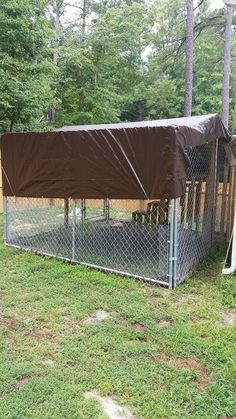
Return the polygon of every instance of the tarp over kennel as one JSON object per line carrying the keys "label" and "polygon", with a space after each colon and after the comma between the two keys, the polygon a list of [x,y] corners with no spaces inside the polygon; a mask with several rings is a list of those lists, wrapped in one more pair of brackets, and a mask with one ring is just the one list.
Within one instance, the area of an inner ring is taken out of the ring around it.
{"label": "tarp over kennel", "polygon": [[234,147],[234,142],[218,115],[209,115],[167,120],[88,126],[67,126],[54,131],[4,134],[1,139],[1,148],[4,202],[4,240],[7,245],[87,265],[108,271],[143,279],[170,287],[176,287],[209,253],[226,239],[226,219],[230,218],[232,197],[231,176],[227,154],[228,147]]}
{"label": "tarp over kennel", "polygon": [[3,180],[3,195],[20,197],[77,198],[142,199],[175,198],[182,196],[185,192],[187,173],[190,163],[186,150],[212,142],[220,138],[224,141],[229,141],[229,135],[219,116],[214,115],[167,120],[87,126],[66,126],[56,131],[46,132],[33,132],[11,133],[3,135],[1,139],[1,145]]}

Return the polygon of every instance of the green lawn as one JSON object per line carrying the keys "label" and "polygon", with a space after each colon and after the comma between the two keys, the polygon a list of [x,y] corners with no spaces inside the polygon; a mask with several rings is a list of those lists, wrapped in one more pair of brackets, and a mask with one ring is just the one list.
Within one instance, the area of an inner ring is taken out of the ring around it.
{"label": "green lawn", "polygon": [[[212,256],[185,284],[172,291],[113,275],[107,275],[96,271],[4,247],[1,242],[0,247],[0,348],[0,418],[97,418],[107,418],[97,400],[85,397],[86,392],[96,390],[100,396],[108,395],[121,405],[128,407],[136,418],[217,418],[236,417],[236,320],[236,277],[222,277],[220,273],[225,249]],[[84,321],[102,308],[108,315],[103,321],[91,323]]]}

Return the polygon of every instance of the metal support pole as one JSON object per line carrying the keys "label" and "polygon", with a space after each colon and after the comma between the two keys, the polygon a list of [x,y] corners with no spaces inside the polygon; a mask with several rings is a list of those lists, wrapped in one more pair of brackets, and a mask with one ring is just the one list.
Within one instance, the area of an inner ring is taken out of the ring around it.
{"label": "metal support pole", "polygon": [[103,215],[106,220],[106,199],[103,199]]}
{"label": "metal support pole", "polygon": [[75,259],[75,243],[76,225],[76,200],[74,199],[72,199],[72,261],[76,260]]}
{"label": "metal support pole", "polygon": [[105,201],[105,219],[108,220],[110,219],[110,203],[109,198],[106,198]]}
{"label": "metal support pole", "polygon": [[6,196],[4,196],[3,199],[3,206],[4,224],[4,242],[5,244],[9,242],[9,227],[8,222],[9,224],[9,220],[8,215],[9,217],[8,210],[9,212],[8,204],[8,200]]}
{"label": "metal support pole", "polygon": [[178,268],[177,264],[178,260],[178,208],[178,199],[171,199],[169,205],[170,220],[169,235],[169,239],[168,243],[169,247],[169,262],[168,266],[169,266],[168,272],[169,284],[169,288],[175,288],[178,279],[177,276],[177,272]]}
{"label": "metal support pole", "polygon": [[178,278],[178,199],[174,199],[174,210],[173,208],[174,216],[174,225],[173,244],[173,288],[175,288],[177,284]]}
{"label": "metal support pole", "polygon": [[81,199],[81,220],[83,224],[86,218],[86,203],[85,199]]}
{"label": "metal support pole", "polygon": [[168,270],[169,286],[170,290],[173,286],[173,253],[174,233],[174,201],[172,198],[169,203],[169,208],[170,220],[169,231],[168,250],[169,250],[168,255],[169,258],[168,263]]}

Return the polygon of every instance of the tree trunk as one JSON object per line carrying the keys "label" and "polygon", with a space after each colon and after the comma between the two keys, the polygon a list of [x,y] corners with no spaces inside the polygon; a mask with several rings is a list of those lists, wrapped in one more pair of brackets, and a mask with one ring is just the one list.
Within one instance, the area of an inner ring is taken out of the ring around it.
{"label": "tree trunk", "polygon": [[57,44],[53,54],[53,58],[54,62],[57,62],[59,57],[58,48],[58,32],[61,25],[60,20],[60,3],[56,2],[55,8],[54,9],[55,15],[54,24],[55,34],[57,39],[56,40],[56,44]]}
{"label": "tree trunk", "polygon": [[187,0],[187,10],[186,33],[186,54],[185,77],[185,85],[184,106],[184,110],[183,112],[184,116],[191,116],[192,110],[192,98],[193,76],[193,55],[194,33],[194,13],[193,0]]}
{"label": "tree trunk", "polygon": [[85,38],[86,30],[86,25],[87,9],[87,0],[83,0],[82,13],[82,40],[86,39]]}
{"label": "tree trunk", "polygon": [[10,122],[9,132],[12,132],[14,123],[14,122],[13,118]]}
{"label": "tree trunk", "polygon": [[223,76],[222,97],[222,120],[226,127],[228,127],[229,117],[229,89],[230,77],[231,55],[232,32],[233,6],[227,6],[226,18],[225,29],[225,36],[224,59]]}
{"label": "tree trunk", "polygon": [[48,119],[50,123],[55,124],[56,120],[56,109],[55,105],[51,105],[48,111]]}
{"label": "tree trunk", "polygon": [[[53,55],[53,61],[57,64],[59,57],[58,47],[59,45],[59,31],[61,26],[61,22],[60,19],[63,2],[62,0],[56,0],[48,3],[52,4],[54,16],[54,31],[55,43]],[[55,124],[56,120],[56,108],[55,103],[54,103],[49,107],[48,114],[48,119],[50,123]],[[54,102],[55,102],[55,96],[54,94],[53,101]]]}
{"label": "tree trunk", "polygon": [[144,117],[144,102],[143,100],[139,100],[138,103],[138,119],[139,121],[143,121]]}

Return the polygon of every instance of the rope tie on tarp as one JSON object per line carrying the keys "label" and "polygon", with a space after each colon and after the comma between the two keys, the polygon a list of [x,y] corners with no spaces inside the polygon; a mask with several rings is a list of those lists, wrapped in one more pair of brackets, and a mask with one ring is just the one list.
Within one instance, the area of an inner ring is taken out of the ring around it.
{"label": "rope tie on tarp", "polygon": [[2,164],[2,170],[5,177],[7,181],[12,192],[13,196],[15,196],[15,194],[12,186],[10,181],[4,168]]}

